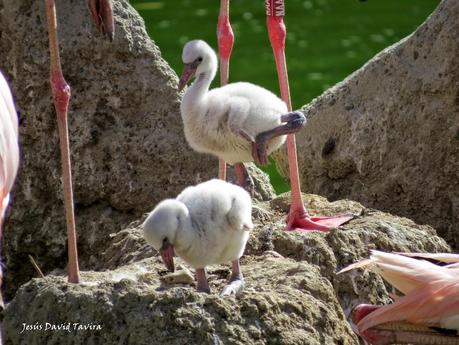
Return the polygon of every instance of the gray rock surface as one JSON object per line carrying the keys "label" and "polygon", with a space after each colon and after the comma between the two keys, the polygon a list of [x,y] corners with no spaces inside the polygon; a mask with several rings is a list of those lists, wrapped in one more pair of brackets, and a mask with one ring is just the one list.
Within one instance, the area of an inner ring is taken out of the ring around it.
{"label": "gray rock surface", "polygon": [[[111,43],[99,34],[90,19],[86,1],[57,1],[58,30],[64,74],[72,89],[69,121],[76,219],[82,267],[91,267],[97,263],[109,234],[122,229],[122,223],[126,224],[152,208],[161,199],[174,196],[186,186],[217,175],[218,164],[215,158],[194,153],[185,142],[179,108],[180,97],[177,91],[177,77],[162,58],[159,50],[149,38],[145,30],[143,20],[126,0],[114,1],[116,29],[115,40]],[[28,263],[27,254],[32,254],[45,272],[57,266],[63,267],[66,263],[66,237],[56,116],[52,103],[49,81],[49,54],[44,1],[32,0],[7,0],[2,2],[0,17],[0,49],[2,56],[0,67],[10,78],[20,113],[21,167],[15,188],[8,222],[5,231],[7,273],[7,288],[14,287],[28,279],[35,273]]]}
{"label": "gray rock surface", "polygon": [[[304,191],[323,195],[333,200],[344,198],[358,201],[368,206],[411,218],[418,223],[431,225],[455,247],[459,248],[459,61],[459,20],[459,2],[455,0],[443,0],[433,14],[410,36],[379,54],[360,69],[303,108],[309,123],[297,136],[299,168]],[[283,171],[287,168],[285,156],[279,161]]]}
{"label": "gray rock surface", "polygon": [[[361,270],[337,276],[336,271],[346,265],[368,255],[368,250],[374,248],[389,251],[451,251],[444,240],[437,236],[431,227],[418,225],[407,219],[365,208],[361,204],[344,200],[330,203],[325,198],[314,195],[304,195],[312,214],[330,214],[338,212],[352,212],[360,214],[359,218],[330,233],[284,231],[289,195],[285,194],[271,201],[255,202],[254,215],[255,227],[240,265],[246,281],[244,292],[236,297],[222,298],[218,295],[230,275],[229,266],[209,266],[211,295],[196,293],[194,285],[164,286],[159,280],[167,272],[159,257],[143,240],[139,226],[142,220],[133,223],[126,229],[113,236],[101,260],[105,265],[103,272],[82,272],[83,285],[68,284],[63,277],[49,276],[44,279],[34,279],[20,288],[15,297],[5,310],[3,324],[8,345],[63,344],[152,344],[204,344],[271,344],[286,345],[309,344],[359,344],[345,318],[355,304],[389,302],[388,293],[382,280],[371,272]],[[72,323],[70,332],[21,331],[24,323],[46,326],[46,322],[53,324]],[[102,326],[101,330],[73,331],[73,323]],[[185,264],[177,258],[178,264]]]}
{"label": "gray rock surface", "polygon": [[[334,294],[331,284],[319,275],[317,267],[285,259],[266,258],[252,263],[245,272],[250,289],[240,297],[222,298],[215,294],[209,295],[196,293],[194,287],[187,288],[177,287],[158,292],[158,275],[139,275],[116,282],[116,273],[110,277],[99,273],[84,274],[83,278],[88,282],[97,281],[96,285],[88,284],[88,286],[70,285],[62,278],[50,277],[43,279],[35,279],[21,288],[10,307],[25,315],[22,322],[43,324],[50,323],[60,323],[64,320],[77,320],[82,324],[100,324],[103,328],[99,331],[46,332],[42,331],[19,333],[22,328],[19,318],[7,318],[4,324],[8,344],[26,344],[31,345],[72,343],[77,344],[169,344],[173,345],[192,344],[238,344],[242,345],[261,344],[355,344],[355,337],[344,321],[344,316]],[[213,285],[223,286],[226,276],[226,270],[214,271]],[[142,267],[156,268],[151,259],[136,265]],[[130,276],[136,273],[135,268],[129,268]]]}
{"label": "gray rock surface", "polygon": [[[72,90],[69,113],[69,123],[76,221],[80,259],[83,268],[99,267],[101,253],[105,251],[108,236],[121,230],[130,222],[151,209],[162,199],[175,196],[185,187],[217,176],[218,163],[216,158],[198,154],[190,149],[184,138],[179,106],[180,96],[177,91],[177,76],[162,58],[159,49],[147,35],[142,18],[125,0],[114,1],[116,31],[113,44],[98,33],[90,19],[86,1],[57,1],[58,31],[64,75]],[[34,274],[32,266],[24,263],[28,261],[27,255],[31,254],[45,272],[56,267],[63,267],[66,262],[66,238],[57,125],[49,84],[49,54],[44,1],[32,0],[5,0],[0,15],[0,49],[3,53],[0,68],[9,74],[21,116],[20,134],[22,161],[14,192],[10,216],[5,231],[7,271],[15,273],[7,275],[7,286],[9,293]],[[253,165],[248,168],[257,180],[255,197],[268,199],[275,194],[268,177]]]}

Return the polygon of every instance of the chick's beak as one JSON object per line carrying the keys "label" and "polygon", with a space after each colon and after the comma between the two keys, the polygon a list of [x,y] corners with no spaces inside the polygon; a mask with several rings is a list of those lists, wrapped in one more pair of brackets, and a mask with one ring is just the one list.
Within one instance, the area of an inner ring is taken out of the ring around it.
{"label": "chick's beak", "polygon": [[168,243],[164,245],[163,245],[161,249],[159,251],[162,258],[163,262],[168,270],[172,272],[175,270],[174,265],[173,256],[174,258],[174,249],[172,244]]}
{"label": "chick's beak", "polygon": [[195,64],[185,64],[184,67],[181,77],[180,77],[178,89],[180,92],[186,86],[188,81],[192,78],[196,71],[196,66],[193,65]]}

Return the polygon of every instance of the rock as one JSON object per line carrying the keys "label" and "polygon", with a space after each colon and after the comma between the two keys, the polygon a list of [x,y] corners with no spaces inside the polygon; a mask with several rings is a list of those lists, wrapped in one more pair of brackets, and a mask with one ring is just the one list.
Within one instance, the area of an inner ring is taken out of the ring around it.
{"label": "rock", "polygon": [[[410,36],[382,52],[345,80],[332,88],[303,108],[308,120],[307,126],[297,136],[299,168],[302,186],[305,191],[326,196],[332,200],[344,198],[358,201],[367,206],[410,218],[418,223],[431,225],[455,247],[459,248],[459,124],[459,47],[457,40],[459,33],[459,2],[452,0],[443,0],[433,14]],[[288,165],[284,154],[278,162],[284,172]]]}
{"label": "rock", "polygon": [[311,215],[329,215],[341,213],[356,213],[357,218],[342,226],[327,233],[311,232],[285,231],[285,224],[284,220],[288,211],[288,202],[290,194],[286,193],[271,201],[273,217],[270,223],[255,221],[256,225],[254,232],[248,241],[246,254],[259,255],[272,250],[284,257],[293,259],[301,262],[305,261],[319,268],[322,276],[328,279],[334,287],[339,300],[347,316],[355,305],[362,303],[381,303],[390,301],[382,279],[368,271],[354,271],[350,273],[337,276],[336,272],[346,266],[368,256],[370,249],[377,249],[390,252],[451,252],[450,248],[444,240],[436,235],[435,229],[427,225],[419,225],[410,220],[367,208],[356,202],[341,200],[330,203],[325,198],[315,195],[303,194],[303,200],[307,201],[308,209]]}
{"label": "rock", "polygon": [[[115,40],[111,43],[98,33],[90,18],[86,2],[57,1],[58,31],[64,75],[72,89],[69,113],[70,138],[75,207],[80,263],[83,268],[97,268],[107,240],[143,213],[149,211],[162,199],[175,196],[185,187],[217,176],[218,163],[216,158],[196,153],[189,148],[184,138],[179,106],[180,96],[177,91],[177,76],[161,57],[159,49],[147,36],[142,18],[125,0],[113,1],[116,27]],[[14,192],[13,201],[5,232],[5,247],[7,270],[16,274],[6,276],[9,297],[14,289],[34,275],[33,267],[22,262],[28,262],[27,255],[32,254],[45,272],[65,264],[66,233],[56,117],[51,98],[49,80],[49,54],[44,1],[32,0],[8,1],[2,8],[0,24],[0,48],[4,53],[0,66],[10,77],[21,116],[20,134],[22,161]],[[269,179],[253,165],[248,168],[257,179],[255,196],[266,200],[274,195]]]}
{"label": "rock", "polygon": [[[356,344],[356,338],[347,325],[330,283],[320,276],[318,269],[311,265],[286,259],[255,259],[245,271],[248,289],[238,297],[223,298],[214,294],[208,295],[195,292],[195,288],[173,288],[159,292],[157,283],[147,283],[138,280],[145,269],[158,268],[148,259],[126,268],[130,276],[120,279],[114,279],[115,274],[88,272],[82,275],[86,285],[70,284],[60,277],[50,276],[45,279],[34,279],[22,287],[8,309],[4,324],[7,344],[26,343],[30,345],[67,343],[82,344],[151,344],[152,338],[156,344],[264,344]],[[62,324],[71,321],[70,331],[26,331],[19,335],[23,323],[46,326],[46,322],[53,324]],[[224,271],[210,271],[219,277],[211,281],[211,289],[222,288],[227,277],[220,277]],[[101,325],[101,330],[74,331],[73,319],[81,325]]]}
{"label": "rock", "polygon": [[[245,255],[240,261],[246,284],[241,295],[222,298],[218,294],[226,283],[231,272],[229,266],[216,265],[208,268],[211,294],[200,294],[186,280],[182,288],[164,284],[168,273],[158,254],[147,245],[141,234],[140,219],[113,237],[101,259],[106,265],[103,272],[82,272],[83,285],[68,284],[64,277],[50,276],[43,279],[36,278],[21,287],[5,311],[3,321],[7,344],[58,344],[71,342],[77,344],[150,344],[153,338],[157,344],[318,344],[359,344],[345,318],[357,303],[389,303],[388,293],[381,278],[366,270],[358,270],[337,276],[336,272],[343,267],[368,255],[369,248],[390,251],[451,251],[448,246],[430,226],[416,224],[410,220],[367,208],[358,203],[344,200],[331,203],[321,196],[305,194],[311,214],[330,214],[338,212],[352,212],[360,216],[341,227],[328,233],[285,231],[284,220],[288,211],[288,193],[266,202],[254,201],[257,208],[265,210],[260,217],[254,217],[255,228],[249,240]],[[21,331],[23,323],[46,326],[46,322],[57,325],[68,322],[78,322],[82,325],[101,325],[101,330],[74,331],[66,332]],[[183,261],[176,257],[177,264],[186,267]]]}
{"label": "rock", "polygon": [[[69,123],[76,220],[79,243],[80,264],[85,268],[93,267],[100,259],[109,235],[121,230],[127,224],[152,208],[159,200],[177,195],[184,187],[216,176],[218,169],[217,159],[193,152],[185,142],[179,108],[180,96],[177,91],[177,77],[161,56],[159,49],[148,37],[142,19],[126,0],[113,1],[116,28],[115,41],[111,43],[98,33],[90,18],[86,1],[57,1],[58,31],[64,75],[72,90],[69,114]],[[56,117],[51,98],[49,79],[49,54],[44,1],[33,0],[7,1],[2,6],[0,25],[0,49],[3,53],[0,66],[9,76],[20,112],[21,165],[5,231],[5,251],[7,268],[6,283],[9,292],[34,275],[33,267],[28,264],[27,254],[32,254],[45,272],[56,267],[63,267],[66,262],[66,231],[64,215],[60,160]]]}
{"label": "rock", "polygon": [[162,284],[162,286],[168,287],[181,284],[194,285],[194,277],[189,270],[185,267],[178,267],[178,269],[174,272],[168,274],[159,278]]}

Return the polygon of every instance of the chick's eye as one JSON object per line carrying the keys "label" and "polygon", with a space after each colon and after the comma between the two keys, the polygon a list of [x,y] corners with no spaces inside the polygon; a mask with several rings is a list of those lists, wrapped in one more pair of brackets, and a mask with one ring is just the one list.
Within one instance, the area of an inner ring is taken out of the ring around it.
{"label": "chick's eye", "polygon": [[200,62],[204,61],[203,60],[203,58],[202,57],[198,57],[197,61],[198,60]]}

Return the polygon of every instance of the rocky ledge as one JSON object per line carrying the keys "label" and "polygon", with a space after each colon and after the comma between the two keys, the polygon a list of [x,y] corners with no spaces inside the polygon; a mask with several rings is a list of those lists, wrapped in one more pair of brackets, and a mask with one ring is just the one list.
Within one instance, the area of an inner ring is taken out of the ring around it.
{"label": "rocky ledge", "polygon": [[364,302],[375,303],[389,302],[388,293],[381,279],[369,271],[354,272],[343,276],[335,275],[338,269],[367,255],[370,248],[391,251],[450,251],[449,247],[430,226],[416,224],[410,220],[366,208],[358,203],[344,200],[331,203],[324,198],[314,195],[303,195],[312,214],[333,214],[341,212],[351,212],[359,216],[339,229],[327,233],[286,231],[284,221],[290,196],[286,194],[269,201],[256,202],[253,211],[255,227],[241,262],[246,283],[244,291],[240,295],[223,298],[218,295],[231,272],[227,266],[209,267],[211,294],[196,293],[193,283],[172,285],[160,278],[167,273],[157,253],[149,247],[143,239],[139,221],[112,237],[102,257],[100,272],[82,272],[82,284],[69,284],[58,272],[43,279],[35,278],[21,287],[4,312],[4,327],[7,344],[152,344],[270,344],[288,345],[309,344],[359,344],[345,317],[354,305]]}

